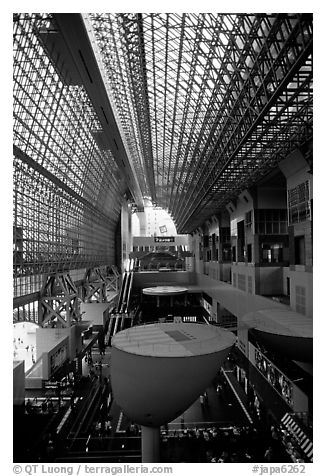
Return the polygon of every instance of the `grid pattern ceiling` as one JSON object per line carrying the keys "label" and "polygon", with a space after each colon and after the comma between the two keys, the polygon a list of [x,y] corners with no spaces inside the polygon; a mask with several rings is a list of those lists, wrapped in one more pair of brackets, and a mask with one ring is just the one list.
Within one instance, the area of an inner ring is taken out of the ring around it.
{"label": "grid pattern ceiling", "polygon": [[179,233],[191,232],[213,214],[218,212],[235,196],[267,173],[292,150],[310,138],[312,130],[312,14],[89,14],[93,31],[120,119],[127,140],[143,195],[152,197],[153,202],[168,210],[174,219]]}
{"label": "grid pattern ceiling", "polygon": [[13,26],[14,79],[13,84],[13,184],[14,188],[13,217],[14,297],[39,291],[45,275],[51,273],[77,270],[78,279],[82,278],[87,267],[115,264],[115,236],[120,217],[120,210],[123,192],[118,177],[118,168],[110,150],[100,147],[97,139],[101,134],[101,126],[93,107],[82,85],[74,84],[70,78],[59,73],[49,58],[48,52],[54,31],[52,14],[15,14]]}

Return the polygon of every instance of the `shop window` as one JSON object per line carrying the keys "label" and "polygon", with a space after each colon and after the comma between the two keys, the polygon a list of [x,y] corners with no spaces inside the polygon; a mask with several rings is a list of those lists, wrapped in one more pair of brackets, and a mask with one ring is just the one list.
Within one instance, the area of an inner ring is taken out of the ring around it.
{"label": "shop window", "polygon": [[304,236],[298,236],[294,238],[295,256],[295,264],[300,265],[306,264],[305,263],[305,247]]}
{"label": "shop window", "polygon": [[236,247],[234,246],[232,246],[232,261],[235,262],[236,262]]}
{"label": "shop window", "polygon": [[286,280],[287,296],[290,296],[290,278],[288,277],[287,276]]}
{"label": "shop window", "polygon": [[245,233],[244,220],[243,220],[237,223],[237,232],[238,240],[244,241]]}
{"label": "shop window", "polygon": [[266,244],[262,244],[262,263],[279,263],[283,261],[283,244],[279,243],[272,244],[268,244],[264,243]]}
{"label": "shop window", "polygon": [[237,227],[238,239],[237,243],[238,247],[238,261],[243,262],[245,259],[245,249],[244,245],[245,237],[245,231],[244,220],[238,222]]}
{"label": "shop window", "polygon": [[[222,261],[224,262],[231,261],[231,248],[230,244],[224,244],[222,250]],[[218,254],[217,255],[218,257]]]}
{"label": "shop window", "polygon": [[261,209],[259,210],[255,210],[255,229],[258,234],[287,234],[287,209]]}
{"label": "shop window", "polygon": [[246,227],[250,227],[251,229],[252,221],[252,211],[248,211],[250,212],[246,212],[245,217],[245,225]]}
{"label": "shop window", "polygon": [[230,236],[231,232],[230,231],[230,227],[221,227],[220,229],[220,233],[219,240],[221,243],[225,243],[230,242]]}
{"label": "shop window", "polygon": [[269,246],[264,245],[263,249],[262,250],[262,262],[265,263],[271,263],[271,250]]}
{"label": "shop window", "polygon": [[288,198],[289,220],[289,224],[292,224],[305,221],[311,218],[310,201],[310,188],[309,181],[306,181],[293,188],[288,190]]}
{"label": "shop window", "polygon": [[247,260],[250,264],[252,261],[252,244],[248,244],[247,247]]}

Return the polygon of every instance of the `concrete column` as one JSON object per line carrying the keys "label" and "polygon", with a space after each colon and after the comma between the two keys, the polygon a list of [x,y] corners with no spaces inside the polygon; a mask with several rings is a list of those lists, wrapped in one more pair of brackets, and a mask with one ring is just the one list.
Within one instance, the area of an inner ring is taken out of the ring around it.
{"label": "concrete column", "polygon": [[160,427],[152,428],[154,427],[141,426],[142,440],[142,463],[154,463],[160,461]]}
{"label": "concrete column", "polygon": [[139,220],[140,234],[140,236],[146,236],[146,226],[147,222],[146,221],[146,217],[145,212],[137,212],[137,216]]}

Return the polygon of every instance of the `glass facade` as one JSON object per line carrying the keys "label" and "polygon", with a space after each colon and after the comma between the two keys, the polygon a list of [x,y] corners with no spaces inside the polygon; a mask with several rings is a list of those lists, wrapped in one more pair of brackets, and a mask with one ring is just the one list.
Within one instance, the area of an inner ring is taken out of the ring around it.
{"label": "glass facade", "polygon": [[83,87],[65,73],[65,67],[58,61],[55,65],[48,51],[54,43],[52,36],[58,34],[53,16],[44,14],[16,14],[14,18],[14,101],[13,105],[14,119],[14,195],[13,238],[14,264],[14,297],[39,291],[45,274],[102,265],[115,264],[115,230],[120,217],[121,191],[118,180],[117,167],[110,150],[102,148],[100,142],[101,126]]}

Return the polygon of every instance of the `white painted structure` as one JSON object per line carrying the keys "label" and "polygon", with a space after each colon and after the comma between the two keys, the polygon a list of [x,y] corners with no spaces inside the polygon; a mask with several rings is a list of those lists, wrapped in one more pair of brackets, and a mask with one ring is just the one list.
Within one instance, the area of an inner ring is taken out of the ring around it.
{"label": "white painted structure", "polygon": [[162,323],[133,327],[116,334],[112,341],[111,379],[114,396],[117,403],[131,420],[146,426],[157,427],[174,419],[190,406],[207,387],[216,374],[236,339],[232,333],[216,327],[202,324],[170,323]]}

